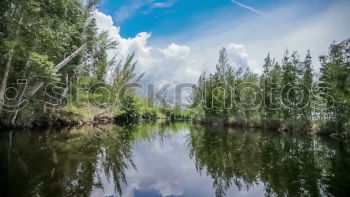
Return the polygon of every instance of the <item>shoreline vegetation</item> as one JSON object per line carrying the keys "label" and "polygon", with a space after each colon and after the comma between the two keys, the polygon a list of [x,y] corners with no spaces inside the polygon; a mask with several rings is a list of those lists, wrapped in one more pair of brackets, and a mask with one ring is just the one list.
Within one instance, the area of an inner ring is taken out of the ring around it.
{"label": "shoreline vegetation", "polygon": [[[109,50],[118,48],[118,43],[110,38],[107,32],[100,32],[91,13],[96,9],[97,0],[90,0],[83,4],[80,0],[50,1],[50,7],[44,0],[22,1],[9,0],[1,3],[0,10],[0,53],[1,59],[0,84],[0,130],[8,128],[56,127],[89,124],[106,124],[114,122],[132,122],[140,120],[166,119],[171,120],[190,120],[195,123],[248,128],[262,128],[294,133],[347,137],[350,133],[350,51],[348,47],[350,39],[338,44],[331,44],[328,54],[319,56],[321,68],[319,72],[314,70],[310,50],[302,60],[298,53],[286,51],[281,63],[268,55],[265,59],[262,75],[258,75],[243,67],[233,67],[229,62],[228,54],[225,48],[221,48],[215,73],[202,73],[190,97],[191,106],[187,108],[175,105],[170,107],[160,103],[152,108],[146,107],[149,98],[140,96],[134,86],[146,73],[137,74],[135,54],[131,54],[124,60],[117,59],[117,54],[112,58],[108,57]],[[109,95],[117,95],[124,99],[116,101],[109,100]],[[113,80],[106,81],[107,72],[112,73]]]}

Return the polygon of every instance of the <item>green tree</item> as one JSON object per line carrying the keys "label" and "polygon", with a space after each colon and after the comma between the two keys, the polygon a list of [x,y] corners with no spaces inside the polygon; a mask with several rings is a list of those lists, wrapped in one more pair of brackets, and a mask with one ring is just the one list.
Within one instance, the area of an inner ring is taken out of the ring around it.
{"label": "green tree", "polygon": [[[3,71],[1,79],[0,96],[0,105],[10,101],[5,100],[5,91],[7,86],[12,86],[16,85],[17,79],[25,79],[27,82],[25,86],[20,88],[15,101],[19,104],[24,97],[39,100],[47,100],[41,88],[45,82],[60,81],[67,83],[73,79],[76,68],[81,63],[81,58],[77,58],[84,49],[88,41],[88,37],[86,33],[86,24],[92,10],[94,9],[95,1],[88,1],[85,6],[78,0],[53,1],[39,0],[24,1],[12,0],[4,2],[2,1],[4,13],[1,18],[4,29],[1,30],[1,55],[4,59],[0,66]],[[41,111],[35,103],[31,102],[29,107],[31,111]],[[15,110],[15,114],[10,115],[11,119],[16,119],[19,110]],[[31,114],[30,117],[36,117]]]}
{"label": "green tree", "polygon": [[283,119],[285,120],[289,120],[293,121],[297,120],[298,116],[297,111],[298,105],[297,105],[300,98],[298,97],[300,93],[297,90],[299,80],[298,79],[298,69],[300,62],[297,52],[293,52],[291,56],[289,56],[289,51],[287,50],[282,61],[282,89]]}
{"label": "green tree", "polygon": [[301,83],[304,88],[304,98],[307,99],[307,102],[303,109],[302,114],[302,118],[310,124],[310,123],[312,120],[312,104],[314,100],[314,97],[312,92],[313,90],[313,79],[312,62],[312,58],[310,52],[311,51],[308,51],[306,56],[304,62],[302,62],[303,67],[302,72],[303,72],[302,81]]}
{"label": "green tree", "polygon": [[345,125],[348,120],[349,122],[350,108],[350,92],[349,88],[350,76],[350,67],[349,62],[345,61],[344,57],[343,48],[342,44],[331,44],[328,55],[320,57],[321,65],[321,74],[320,81],[325,85],[332,86],[329,88],[324,88],[322,95],[327,102],[327,111],[329,115],[329,121],[332,126],[328,127],[331,131],[335,129],[336,132],[341,132],[345,130]]}

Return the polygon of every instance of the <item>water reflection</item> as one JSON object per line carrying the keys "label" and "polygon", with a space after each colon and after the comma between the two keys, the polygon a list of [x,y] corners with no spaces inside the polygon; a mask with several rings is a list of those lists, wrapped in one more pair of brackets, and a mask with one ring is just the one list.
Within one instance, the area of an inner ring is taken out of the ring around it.
{"label": "water reflection", "polygon": [[253,130],[248,131],[197,126],[186,123],[146,123],[132,126],[108,126],[96,128],[86,127],[79,129],[68,129],[61,131],[31,132],[20,132],[2,133],[0,139],[1,191],[6,191],[5,196],[133,196],[137,197],[154,196],[312,196],[346,196],[350,193],[348,185],[350,181],[350,146],[344,141],[328,141],[317,139],[310,139]]}
{"label": "water reflection", "polygon": [[[92,192],[102,188],[102,181],[106,179],[113,182],[114,186],[113,190],[121,194],[121,183],[126,183],[125,168],[130,164],[133,166],[131,147],[132,143],[128,138],[128,132],[117,132],[113,130],[116,128],[84,128],[83,130],[77,129],[55,132],[38,133],[24,132],[10,133],[8,138],[2,135],[1,142],[1,158],[8,158],[6,183],[9,196],[89,196]],[[2,167],[5,167],[4,162],[2,162]]]}
{"label": "water reflection", "polygon": [[346,142],[340,141],[325,142],[320,140],[297,137],[293,137],[289,135],[275,135],[268,133],[253,131],[237,131],[230,129],[224,129],[218,132],[211,128],[196,127],[192,129],[188,142],[191,157],[195,160],[196,166],[199,172],[204,172],[213,178],[213,186],[217,196],[224,196],[227,191],[232,187],[236,187],[240,190],[244,187],[248,190],[257,185],[264,185],[265,196],[347,196],[350,192],[348,185],[350,176],[349,147]]}

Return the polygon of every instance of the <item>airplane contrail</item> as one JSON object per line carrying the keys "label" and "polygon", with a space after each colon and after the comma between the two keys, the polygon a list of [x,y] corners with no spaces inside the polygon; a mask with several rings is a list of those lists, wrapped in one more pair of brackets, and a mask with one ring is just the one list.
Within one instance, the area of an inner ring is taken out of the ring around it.
{"label": "airplane contrail", "polygon": [[235,0],[230,0],[231,2],[241,7],[249,10],[253,12],[261,15],[265,15],[266,16],[267,14],[261,11],[247,5],[241,3]]}

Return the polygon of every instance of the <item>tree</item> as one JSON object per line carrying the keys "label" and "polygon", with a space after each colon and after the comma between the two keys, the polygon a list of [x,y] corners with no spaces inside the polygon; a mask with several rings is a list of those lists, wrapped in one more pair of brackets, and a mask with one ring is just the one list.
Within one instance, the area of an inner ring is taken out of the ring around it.
{"label": "tree", "polygon": [[297,96],[301,93],[297,91],[298,83],[298,69],[300,62],[297,52],[293,52],[291,56],[289,56],[289,51],[287,50],[282,61],[282,96],[283,107],[282,108],[284,121],[290,119],[294,122],[298,117],[297,110],[298,106],[297,105],[300,98]]}
{"label": "tree", "polygon": [[[73,74],[82,58],[77,58],[84,49],[89,38],[86,34],[85,27],[91,11],[93,10],[95,1],[88,1],[85,8],[80,0],[53,1],[39,0],[24,1],[10,0],[3,3],[6,9],[4,14],[1,18],[2,24],[5,28],[1,30],[1,57],[5,57],[6,61],[1,61],[0,66],[4,71],[1,78],[0,97],[0,105],[9,102],[4,99],[6,87],[10,85],[15,85],[18,78],[27,80],[26,86],[20,88],[15,101],[21,103],[23,96],[32,97],[37,97],[39,101],[47,99],[39,90],[43,85],[44,82],[60,81],[67,83],[73,78]],[[18,111],[16,110],[14,117],[17,116]],[[33,95],[39,91],[39,94]],[[31,103],[32,107],[35,104]]]}
{"label": "tree", "polygon": [[115,60],[113,59],[110,61],[108,61],[107,55],[107,51],[112,49],[116,49],[116,48],[118,44],[117,42],[110,39],[108,33],[109,32],[102,32],[98,37],[99,42],[98,43],[97,45],[98,51],[97,51],[95,60],[97,65],[96,72],[96,74],[97,80],[102,81],[103,81],[106,73],[106,69],[111,65],[115,63]]}
{"label": "tree", "polygon": [[263,101],[260,108],[260,112],[264,127],[279,127],[280,122],[281,100],[281,95],[280,97],[282,79],[281,72],[281,68],[275,60],[270,57],[270,53],[265,59],[265,62],[263,66],[263,73],[260,78],[260,86],[263,92]]}
{"label": "tree", "polygon": [[324,88],[322,94],[327,103],[328,112],[330,116],[329,118],[330,124],[334,124],[334,126],[330,126],[329,130],[330,129],[338,131],[336,132],[341,132],[345,130],[345,124],[349,121],[350,109],[350,93],[349,88],[350,74],[350,69],[349,62],[345,62],[343,51],[343,46],[340,44],[331,44],[328,55],[320,57],[321,65],[321,75],[320,80],[323,86],[332,86],[329,88]]}
{"label": "tree", "polygon": [[126,112],[122,114],[122,119],[125,121],[130,122],[137,121],[137,120],[141,115],[141,110],[139,100],[133,95],[128,95],[121,98],[121,108]]}
{"label": "tree", "polygon": [[[19,34],[22,27],[23,21],[23,17],[24,7],[21,2],[11,1],[6,2],[2,3],[5,8],[10,9],[0,13],[5,13],[1,17],[3,32],[0,33],[2,40],[1,42],[2,46],[5,50],[0,51],[2,52],[1,57],[7,60],[6,61],[5,65],[1,64],[2,71],[3,69],[2,78],[0,88],[0,110],[4,102],[5,92],[9,75],[10,70],[12,66],[13,57],[15,52],[15,48],[19,43]],[[12,13],[10,10],[12,3],[18,3],[12,9]],[[15,32],[14,34],[11,32]]]}
{"label": "tree", "polygon": [[87,47],[87,51],[85,54],[83,65],[84,70],[82,74],[89,76],[94,76],[98,82],[105,82],[106,69],[110,66],[116,63],[115,58],[116,57],[112,57],[109,61],[107,51],[118,48],[118,43],[110,38],[108,32],[104,31],[98,34],[95,25],[95,19],[92,19],[90,23],[87,28],[88,30],[88,34],[91,35],[91,39],[92,39],[89,43]]}
{"label": "tree", "polygon": [[229,63],[228,55],[227,50],[224,46],[220,51],[219,54],[218,64],[216,66],[216,74],[218,77],[220,81],[224,81],[226,82],[233,70]]}
{"label": "tree", "polygon": [[135,54],[133,53],[127,57],[124,63],[123,64],[120,60],[118,63],[115,69],[114,76],[114,81],[112,87],[115,92],[117,92],[121,91],[121,88],[127,88],[137,83],[141,80],[145,73],[137,74],[136,75],[135,69],[138,61],[134,61]]}
{"label": "tree", "polygon": [[306,56],[304,62],[302,62],[303,68],[302,85],[304,88],[304,99],[307,99],[307,103],[306,104],[302,110],[303,110],[302,114],[302,118],[309,123],[312,119],[312,103],[314,99],[312,91],[313,89],[313,83],[312,64],[312,58],[310,52],[311,51],[308,51]]}

